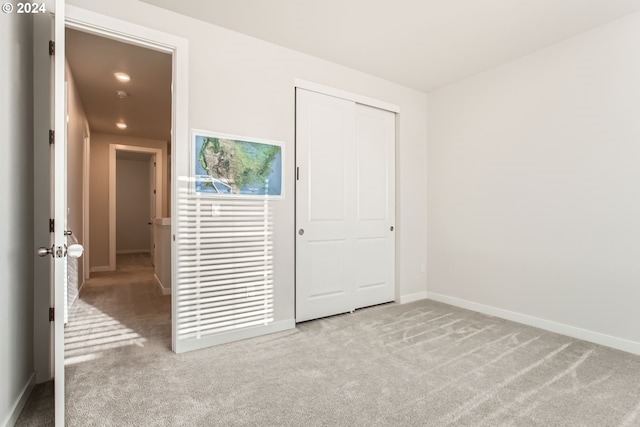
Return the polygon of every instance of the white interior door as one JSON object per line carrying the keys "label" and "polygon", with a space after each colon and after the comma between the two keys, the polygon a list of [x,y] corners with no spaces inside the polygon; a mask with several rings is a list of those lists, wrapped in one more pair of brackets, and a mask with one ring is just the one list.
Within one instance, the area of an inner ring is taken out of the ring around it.
{"label": "white interior door", "polygon": [[[43,259],[36,263],[35,273],[35,329],[36,339],[35,358],[39,381],[45,381],[52,377],[54,381],[55,426],[64,426],[65,418],[64,329],[65,296],[67,280],[66,273],[67,247],[65,234],[67,218],[66,184],[66,105],[64,36],[65,32],[65,2],[61,0],[45,2],[46,14],[36,16],[34,20],[34,139],[35,219],[35,234],[38,253]],[[46,320],[42,319],[47,305],[49,309]],[[74,248],[70,248],[70,253],[82,254]],[[42,362],[44,353],[48,360]],[[42,337],[45,344],[38,343]]]}
{"label": "white interior door", "polygon": [[53,152],[54,158],[53,178],[54,188],[53,208],[55,225],[54,230],[54,303],[55,314],[54,319],[54,373],[55,425],[59,427],[65,425],[65,382],[64,359],[64,326],[63,315],[65,303],[66,275],[66,239],[65,232],[67,228],[66,177],[66,110],[65,63],[65,0],[56,0],[54,12],[54,30],[55,52],[53,56],[54,78],[54,124],[55,140]]}
{"label": "white interior door", "polygon": [[391,301],[394,297],[394,184],[395,117],[393,113],[357,104],[351,101],[309,91],[298,89],[296,97],[296,155],[297,167],[296,206],[296,321],[303,321],[345,312],[365,306]]}

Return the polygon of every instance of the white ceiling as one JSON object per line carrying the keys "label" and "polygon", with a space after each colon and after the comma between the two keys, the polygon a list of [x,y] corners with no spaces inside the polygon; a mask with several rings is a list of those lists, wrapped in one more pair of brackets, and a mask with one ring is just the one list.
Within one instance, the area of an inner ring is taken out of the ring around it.
{"label": "white ceiling", "polygon": [[[66,29],[66,55],[92,132],[106,133],[170,141],[171,119],[171,86],[172,68],[170,55],[78,31]],[[131,76],[131,81],[127,83],[118,82],[114,76],[114,72],[125,72]],[[118,129],[114,124],[123,119],[129,126],[124,130]],[[130,96],[122,100],[115,95],[118,90],[126,91]]]}
{"label": "white ceiling", "polygon": [[270,0],[142,0],[148,3],[322,58],[426,92],[504,63],[639,10],[640,0]]}

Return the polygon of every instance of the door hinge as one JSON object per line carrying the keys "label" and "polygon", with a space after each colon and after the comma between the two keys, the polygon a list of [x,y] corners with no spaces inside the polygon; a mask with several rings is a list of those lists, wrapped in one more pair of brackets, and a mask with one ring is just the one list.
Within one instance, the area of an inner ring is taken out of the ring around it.
{"label": "door hinge", "polygon": [[296,180],[299,180],[299,167],[296,167]]}
{"label": "door hinge", "polygon": [[49,55],[52,56],[55,54],[55,42],[51,40],[49,42]]}
{"label": "door hinge", "polygon": [[49,130],[49,143],[50,145],[55,143],[55,131],[53,130]]}
{"label": "door hinge", "polygon": [[49,307],[49,321],[51,322],[55,320],[55,312],[54,307]]}
{"label": "door hinge", "polygon": [[156,194],[156,189],[154,189],[153,192],[153,194]]}
{"label": "door hinge", "polygon": [[55,223],[54,219],[49,218],[49,232],[52,233],[55,231]]}

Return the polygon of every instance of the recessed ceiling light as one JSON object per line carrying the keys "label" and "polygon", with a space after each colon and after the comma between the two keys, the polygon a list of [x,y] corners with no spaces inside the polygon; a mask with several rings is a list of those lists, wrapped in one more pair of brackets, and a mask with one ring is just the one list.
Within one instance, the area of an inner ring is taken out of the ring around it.
{"label": "recessed ceiling light", "polygon": [[125,129],[127,128],[127,124],[123,122],[120,122],[116,123],[116,126],[120,129]]}
{"label": "recessed ceiling light", "polygon": [[116,79],[122,82],[129,82],[131,78],[130,77],[128,74],[120,72],[118,72],[113,75],[117,78]]}
{"label": "recessed ceiling light", "polygon": [[119,90],[120,91],[116,91],[116,95],[118,98],[123,99],[129,96],[129,94],[127,92]]}

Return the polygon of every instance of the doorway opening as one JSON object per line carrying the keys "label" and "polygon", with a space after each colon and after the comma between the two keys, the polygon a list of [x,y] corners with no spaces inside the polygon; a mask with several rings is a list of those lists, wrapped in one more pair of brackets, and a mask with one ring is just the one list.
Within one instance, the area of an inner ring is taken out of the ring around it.
{"label": "doorway opening", "polygon": [[[128,43],[77,29],[66,28],[67,82],[68,96],[74,105],[68,109],[68,175],[82,171],[81,176],[68,181],[69,187],[77,185],[78,191],[68,191],[68,204],[82,210],[83,229],[88,231],[83,237],[87,253],[89,275],[69,309],[69,318],[65,330],[65,366],[79,372],[94,372],[98,366],[121,357],[123,349],[138,352],[158,343],[165,348],[171,349],[171,240],[164,236],[170,229],[170,157],[172,141],[172,87],[173,75],[172,54]],[[86,131],[76,143],[73,128],[86,127]],[[82,155],[75,152],[84,148]]]}
{"label": "doorway opening", "polygon": [[[109,231],[109,270],[114,271],[118,267],[117,255],[141,253],[148,254],[152,265],[156,265],[155,253],[157,228],[164,216],[162,215],[165,196],[163,177],[163,154],[161,149],[117,144],[111,144],[109,148]],[[158,260],[159,267],[163,267],[164,260]],[[157,243],[167,245],[163,239]]]}

